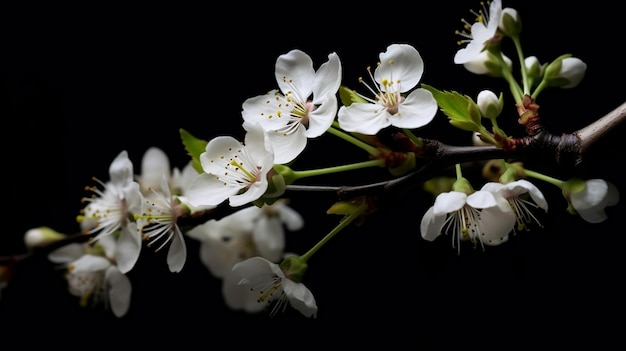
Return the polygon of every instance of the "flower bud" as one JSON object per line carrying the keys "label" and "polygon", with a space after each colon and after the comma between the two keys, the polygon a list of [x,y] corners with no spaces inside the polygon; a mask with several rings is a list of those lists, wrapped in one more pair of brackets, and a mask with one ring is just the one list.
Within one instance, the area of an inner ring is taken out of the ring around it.
{"label": "flower bud", "polygon": [[581,59],[573,57],[569,55],[563,55],[555,60],[546,67],[544,78],[549,86],[561,87],[566,89],[576,87],[581,81],[586,71],[587,65]]}
{"label": "flower bud", "polygon": [[494,54],[487,50],[480,53],[477,57],[462,65],[472,73],[482,75],[487,75],[495,77],[501,77],[503,69],[511,71],[512,67],[512,60],[505,55],[501,54],[503,60],[507,67],[503,67],[501,62]]}
{"label": "flower bud", "polygon": [[499,24],[499,30],[505,35],[514,38],[518,37],[521,32],[521,20],[519,16],[518,11],[512,8],[504,8],[502,11]]}
{"label": "flower bud", "polygon": [[54,242],[64,239],[66,236],[65,234],[59,233],[52,229],[48,227],[41,227],[37,228],[33,228],[27,231],[24,236],[24,240],[25,244],[28,249],[32,249],[45,246]]}
{"label": "flower bud", "polygon": [[538,82],[542,79],[546,65],[541,64],[536,56],[530,56],[525,58],[524,62],[526,70],[526,74],[531,86],[536,85],[533,83]]}
{"label": "flower bud", "polygon": [[482,90],[477,97],[477,104],[479,108],[481,115],[486,118],[493,119],[498,117],[502,111],[503,105],[502,94],[499,99],[495,93],[489,90]]}

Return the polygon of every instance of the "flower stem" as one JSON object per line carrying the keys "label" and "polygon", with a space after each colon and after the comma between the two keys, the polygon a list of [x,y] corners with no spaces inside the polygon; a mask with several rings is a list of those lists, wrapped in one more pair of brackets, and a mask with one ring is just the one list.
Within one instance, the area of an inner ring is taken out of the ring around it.
{"label": "flower stem", "polygon": [[334,228],[323,238],[314,246],[307,252],[299,257],[303,262],[307,262],[309,258],[321,248],[325,244],[339,232],[348,225],[355,219],[359,217],[367,208],[367,203],[363,202],[358,205],[351,213],[343,218],[338,225]]}
{"label": "flower stem", "polygon": [[385,159],[373,159],[375,160],[370,160],[356,163],[338,166],[317,169],[300,171],[293,171],[292,178],[295,182],[295,180],[307,177],[323,175],[354,170],[362,168],[373,167],[381,167],[385,166]]}
{"label": "flower stem", "polygon": [[545,181],[546,182],[554,185],[562,189],[563,189],[564,184],[565,182],[561,180],[542,174],[531,170],[526,169],[525,168],[524,173],[526,176]]}
{"label": "flower stem", "polygon": [[357,138],[350,135],[336,128],[331,126],[327,131],[332,134],[351,143],[360,148],[366,151],[372,155],[376,155],[380,152],[378,149],[362,141]]}

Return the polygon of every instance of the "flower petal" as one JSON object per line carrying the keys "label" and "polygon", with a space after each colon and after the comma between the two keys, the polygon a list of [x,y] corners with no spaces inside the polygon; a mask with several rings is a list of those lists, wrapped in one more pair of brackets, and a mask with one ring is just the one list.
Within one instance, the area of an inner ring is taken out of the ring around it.
{"label": "flower petal", "polygon": [[468,197],[465,193],[456,191],[451,191],[440,193],[436,198],[433,207],[433,211],[434,215],[439,216],[450,213],[456,211],[460,209],[466,204]]}
{"label": "flower petal", "polygon": [[122,273],[114,266],[110,266],[106,271],[105,278],[109,285],[108,296],[110,305],[113,312],[117,317],[121,317],[125,315],[129,309],[132,289],[130,280],[126,275]]}
{"label": "flower petal", "polygon": [[122,230],[118,239],[115,256],[118,267],[122,273],[127,273],[134,267],[139,257],[142,246],[142,241],[140,233],[137,229],[136,223],[131,222]]}
{"label": "flower petal", "polygon": [[282,282],[284,291],[289,300],[291,306],[303,314],[304,316],[316,318],[318,308],[312,292],[302,283],[296,283],[285,278]]}
{"label": "flower petal", "polygon": [[390,115],[385,108],[377,104],[367,103],[353,103],[349,106],[341,106],[338,112],[338,121],[341,128],[349,132],[355,132],[368,135],[375,135],[382,129],[391,125],[389,118]]}
{"label": "flower petal", "polygon": [[381,90],[386,91],[385,85],[381,83],[384,79],[397,84],[397,92],[403,93],[408,91],[416,86],[423,75],[424,67],[423,61],[418,51],[413,46],[406,44],[392,44],[388,46],[386,51],[379,54],[380,64],[375,68],[374,77],[381,87]]}
{"label": "flower petal", "polygon": [[403,128],[412,129],[419,128],[428,124],[433,120],[438,110],[438,106],[436,101],[431,92],[421,88],[415,90],[408,95],[405,101],[398,105],[398,113],[391,115],[390,120],[391,124],[399,128]]}

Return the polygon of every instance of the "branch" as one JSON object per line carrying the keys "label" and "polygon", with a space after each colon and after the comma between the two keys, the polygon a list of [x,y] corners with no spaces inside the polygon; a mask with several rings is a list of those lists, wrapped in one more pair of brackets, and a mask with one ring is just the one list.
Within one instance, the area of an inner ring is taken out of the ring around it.
{"label": "branch", "polygon": [[626,119],[626,102],[625,102],[603,117],[583,128],[582,128],[572,134],[576,135],[580,140],[580,153],[586,153],[591,146],[615,128]]}
{"label": "branch", "polygon": [[423,165],[416,170],[404,176],[387,181],[357,186],[326,186],[290,185],[286,188],[286,193],[299,193],[304,192],[317,193],[332,192],[339,199],[347,199],[365,195],[389,198],[393,198],[414,189],[424,181],[430,178],[440,169],[457,163],[506,158],[512,158],[524,161],[529,159],[536,161],[538,156],[545,158],[563,168],[574,168],[579,167],[589,148],[609,132],[626,120],[626,101],[623,104],[603,117],[576,132],[563,134],[559,136],[551,133],[544,129],[538,122],[538,118],[533,122],[526,124],[528,135],[522,138],[514,139],[512,145],[506,148],[498,148],[494,146],[454,146],[445,144],[435,140],[425,139],[422,151]]}

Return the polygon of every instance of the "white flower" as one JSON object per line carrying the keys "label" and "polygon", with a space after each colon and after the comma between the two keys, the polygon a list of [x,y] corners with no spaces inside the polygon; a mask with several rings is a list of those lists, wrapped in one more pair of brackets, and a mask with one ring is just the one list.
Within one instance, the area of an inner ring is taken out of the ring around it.
{"label": "white flower", "polygon": [[216,206],[228,199],[231,206],[236,207],[250,203],[260,198],[268,188],[267,173],[271,171],[274,163],[274,155],[270,145],[266,142],[264,130],[257,124],[248,125],[244,144],[232,137],[226,136],[219,136],[209,141],[204,152],[200,156],[200,162],[205,173],[198,175],[187,190],[187,200],[194,206]]}
{"label": "white flower", "polygon": [[[526,180],[519,180],[504,184],[496,182],[488,182],[480,190],[492,192],[499,195],[506,200],[515,214],[518,230],[525,229],[529,229],[527,224],[534,222],[540,226],[542,226],[540,222],[532,212],[530,208],[540,208],[547,212],[548,210],[548,204],[540,190],[532,183]],[[527,195],[530,195],[532,202],[527,199]]]}
{"label": "white flower", "polygon": [[384,128],[391,126],[410,129],[419,128],[429,123],[434,117],[438,108],[437,102],[429,91],[422,88],[418,88],[409,93],[406,97],[402,95],[417,86],[423,74],[424,68],[423,61],[418,51],[412,46],[405,44],[391,44],[386,51],[379,54],[380,64],[376,67],[373,77],[368,67],[371,80],[377,84],[376,88],[367,87],[375,98],[360,96],[368,102],[355,102],[348,106],[341,106],[338,112],[338,121],[341,128],[347,131],[370,135],[374,135]]}
{"label": "white flower", "polygon": [[[476,13],[476,21],[472,24],[464,21],[465,27],[465,31],[457,31],[457,34],[465,38],[458,43],[463,44],[468,43],[465,47],[458,50],[454,57],[454,64],[465,64],[475,59],[484,49],[487,43],[495,36],[499,26],[502,13],[502,7],[501,0],[495,0],[490,3],[488,13],[485,8]],[[467,30],[471,31],[468,34]]]}
{"label": "white flower", "polygon": [[285,234],[283,226],[292,231],[301,229],[304,223],[302,217],[294,210],[286,205],[284,201],[279,200],[271,205],[265,204],[262,208],[251,206],[235,212],[219,220],[212,219],[186,232],[190,237],[201,241],[200,252],[201,260],[215,277],[222,278],[231,270],[234,264],[248,258],[259,256],[263,257],[273,262],[277,262],[284,255],[285,241]]}
{"label": "white flower", "polygon": [[619,201],[619,191],[612,183],[602,179],[591,179],[586,181],[583,190],[569,194],[569,201],[576,212],[586,221],[590,223],[599,223],[605,221],[608,217],[605,211],[605,207],[616,205]]}
{"label": "white flower", "polygon": [[432,241],[443,233],[452,233],[452,245],[460,252],[460,241],[469,240],[475,244],[479,241],[481,245],[498,245],[508,239],[508,234],[512,229],[515,222],[515,216],[508,206],[503,206],[491,192],[481,190],[468,195],[463,192],[455,191],[445,192],[438,195],[433,206],[428,209],[421,221],[421,235],[425,240]]}
{"label": "white flower", "polygon": [[180,272],[185,264],[187,252],[182,232],[177,224],[177,219],[188,212],[186,208],[178,202],[176,198],[171,195],[166,174],[162,173],[161,178],[160,191],[152,189],[147,189],[152,191],[152,196],[144,198],[141,214],[135,215],[137,221],[137,225],[143,236],[144,240],[148,240],[148,247],[152,246],[156,243],[160,244],[154,251],[158,251],[169,244],[167,259],[168,266],[171,272]]}
{"label": "white flower", "polygon": [[189,230],[185,234],[192,238],[200,241],[200,256],[201,260],[215,278],[223,278],[232,268],[234,264],[243,260],[257,255],[252,238],[252,233],[254,225],[252,214],[248,212],[243,212],[240,210],[218,220],[212,219]]}
{"label": "white flower", "polygon": [[72,243],[52,251],[48,256],[51,261],[62,264],[67,270],[66,279],[68,283],[69,292],[73,295],[81,298],[80,303],[84,308],[90,302],[94,304],[102,304],[106,308],[110,308],[117,318],[124,316],[129,308],[132,288],[129,278],[118,269],[113,258],[118,244],[113,236],[107,236],[100,239],[94,246],[87,244]]}
{"label": "white flower", "polygon": [[340,60],[336,53],[328,54],[328,61],[322,64],[316,72],[313,67],[312,59],[305,53],[299,50],[292,50],[287,53],[279,56],[276,62],[275,76],[280,90],[273,90],[264,95],[247,99],[243,104],[242,114],[245,122],[260,123],[267,132],[275,154],[275,163],[281,164],[289,162],[296,158],[306,146],[308,139],[320,136],[330,127],[337,113],[338,102],[336,94],[340,86],[342,71]]}
{"label": "white flower", "polygon": [[253,257],[234,265],[232,271],[224,278],[222,289],[226,304],[234,310],[243,310],[250,313],[258,312],[268,308],[272,303],[271,316],[282,310],[289,304],[307,317],[316,317],[317,307],[313,294],[304,284],[290,280],[289,275],[282,271],[280,266],[261,257]]}
{"label": "white flower", "polygon": [[90,203],[82,210],[81,227],[86,234],[97,234],[92,238],[95,242],[120,230],[119,242],[120,249],[116,250],[116,259],[118,266],[123,273],[130,271],[134,266],[139,256],[141,248],[141,237],[134,222],[129,219],[129,215],[135,214],[140,210],[142,197],[139,184],[133,180],[133,165],[129,159],[126,151],[122,151],[111,164],[109,170],[110,180],[105,184],[95,179],[105,188],[101,191],[96,187],[89,188],[98,196],[90,198],[83,198],[83,201]]}

